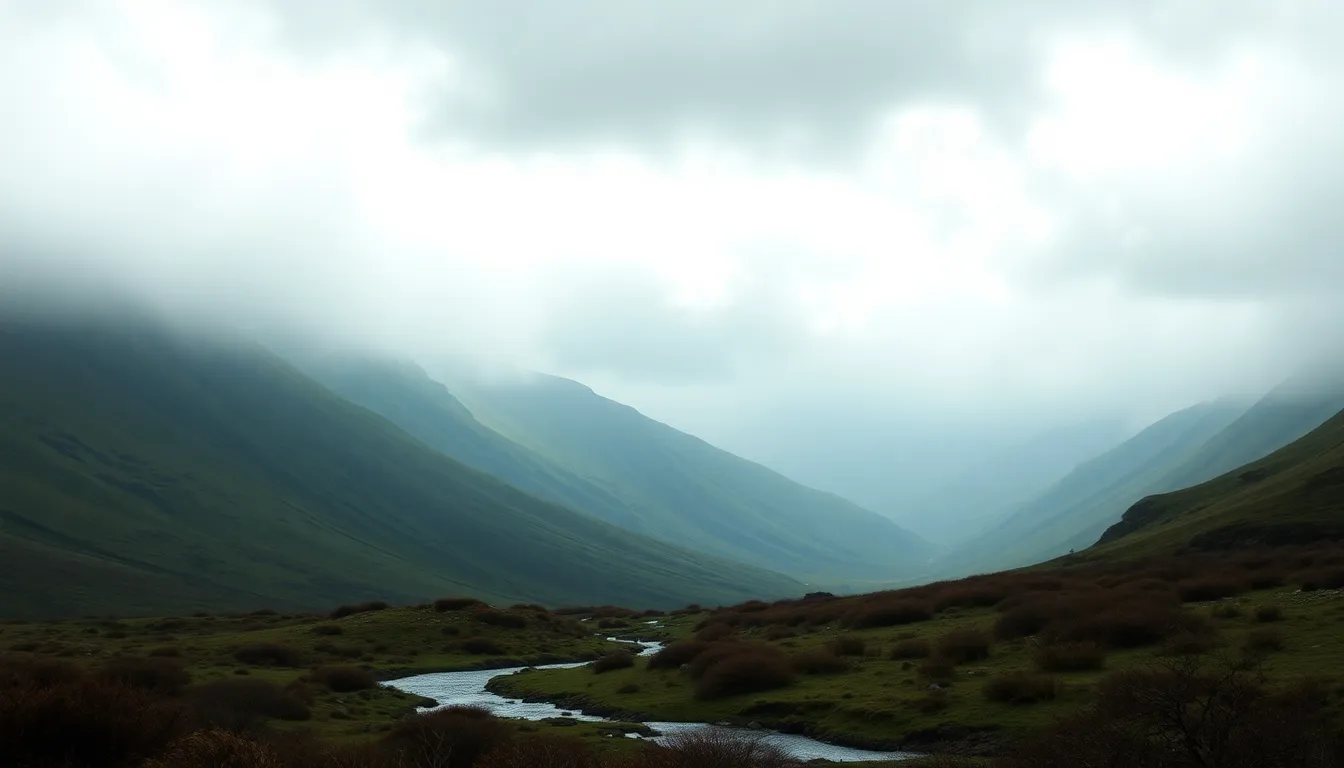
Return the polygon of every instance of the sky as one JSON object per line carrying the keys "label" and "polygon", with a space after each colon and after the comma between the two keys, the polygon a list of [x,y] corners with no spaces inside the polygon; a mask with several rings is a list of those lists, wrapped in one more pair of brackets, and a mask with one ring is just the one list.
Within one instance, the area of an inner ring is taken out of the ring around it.
{"label": "sky", "polygon": [[989,420],[1011,433],[1104,416],[1138,425],[1205,397],[1266,389],[1308,358],[1333,351],[1343,324],[1344,158],[1344,5],[1334,0],[967,0],[957,3],[875,0],[616,1],[450,3],[433,0],[126,0],[0,0],[0,282],[76,304],[95,294],[128,294],[169,314],[252,327],[282,327],[425,359],[462,354],[576,378],[651,415],[753,457],[792,466],[861,432],[873,447],[954,424],[964,437]]}

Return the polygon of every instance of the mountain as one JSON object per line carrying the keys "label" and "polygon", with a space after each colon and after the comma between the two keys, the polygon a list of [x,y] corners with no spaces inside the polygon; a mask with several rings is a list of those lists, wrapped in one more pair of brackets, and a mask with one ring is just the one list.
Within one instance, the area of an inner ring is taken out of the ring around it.
{"label": "mountain", "polygon": [[899,512],[893,510],[889,515],[904,526],[937,543],[954,546],[963,543],[1008,516],[1024,503],[1062,479],[1078,465],[1121,443],[1127,436],[1118,420],[1095,420],[1050,430],[974,463],[955,478],[921,500],[907,503]]}
{"label": "mountain", "polygon": [[1078,546],[1074,542],[1092,536],[1081,546],[1087,546],[1133,502],[1145,495],[1206,442],[1235,421],[1246,408],[1230,402],[1203,403],[1165,417],[1113,449],[1092,460],[1083,463],[1043,493],[1024,504],[1004,520],[948,555],[942,566],[950,572],[990,571],[1010,568],[1053,557]]}
{"label": "mountain", "polygon": [[1046,560],[1070,551],[1088,548],[1138,500],[1202,483],[1249,462],[1260,459],[1310,432],[1344,407],[1344,388],[1337,379],[1294,377],[1246,408],[1229,401],[1202,404],[1169,416],[1107,454],[1080,467],[1045,494],[1022,507],[1007,520],[950,560],[956,567],[1007,568]]}
{"label": "mountain", "polygon": [[[850,582],[891,579],[923,572],[932,551],[931,545],[887,519],[835,495],[805,487],[781,475],[651,419],[629,407],[600,396],[578,382],[545,375],[485,378],[457,372],[444,375],[448,388],[482,424],[580,481],[566,484],[563,493],[585,493],[587,501],[566,496],[566,502],[639,533],[698,550],[791,574],[811,581]],[[447,439],[433,443],[457,457],[462,455]]]}
{"label": "mountain", "polygon": [[1310,542],[1325,539],[1344,539],[1344,411],[1339,412],[1319,427],[1268,456],[1193,487],[1144,498],[1125,512],[1121,521],[1107,529],[1096,546],[1082,555],[1087,558],[1178,551],[1184,548],[1211,549]]}
{"label": "mountain", "polygon": [[443,456],[382,418],[338,396],[260,347],[246,343],[208,343],[152,326],[98,321],[58,324],[11,318],[0,320],[0,506],[0,615],[13,616],[122,612],[168,612],[264,605],[310,609],[368,597],[411,602],[449,593],[549,603],[613,603],[657,607],[796,594],[803,586],[778,574],[665,545],[531,495]]}

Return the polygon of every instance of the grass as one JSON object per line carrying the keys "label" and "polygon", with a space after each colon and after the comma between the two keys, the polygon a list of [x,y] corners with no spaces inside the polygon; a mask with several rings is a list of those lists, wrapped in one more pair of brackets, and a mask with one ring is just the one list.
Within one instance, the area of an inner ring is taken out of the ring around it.
{"label": "grass", "polygon": [[[429,606],[360,611],[334,620],[323,614],[227,614],[169,618],[79,619],[51,622],[0,621],[0,659],[63,662],[144,687],[191,691],[205,686],[244,687],[236,696],[255,702],[269,685],[278,693],[300,686],[309,702],[303,709],[309,714],[278,719],[280,728],[301,724],[326,737],[352,738],[386,726],[413,709],[421,699],[378,684],[377,680],[435,671],[508,666],[597,658],[626,649],[594,636],[578,620],[531,609],[499,611],[520,618],[504,627],[478,621],[470,612],[440,612]],[[268,720],[294,708],[293,702],[278,699],[268,710]],[[477,653],[467,647],[473,638],[490,643],[489,653]]]}
{"label": "grass", "polygon": [[531,495],[451,459],[373,413],[340,397],[257,345],[190,340],[146,323],[45,325],[0,316],[0,358],[10,362],[0,384],[0,563],[0,616],[55,619],[104,612],[138,616],[269,607],[279,610],[315,609],[348,600],[410,603],[441,595],[465,594],[503,604],[526,600],[556,605],[590,600],[670,608],[692,600],[731,601],[801,592],[801,585],[785,576],[661,543]]}
{"label": "grass", "polygon": [[[1333,680],[1344,645],[1344,593],[1337,591],[1300,592],[1293,584],[1298,569],[1309,571],[1344,554],[1344,548],[1324,546],[1245,553],[1235,556],[1146,560],[1058,570],[1053,574],[1019,572],[816,603],[792,601],[741,611],[731,608],[668,619],[667,630],[687,639],[713,625],[732,631],[717,641],[682,640],[631,667],[596,676],[581,670],[550,670],[494,680],[491,687],[505,695],[588,701],[596,706],[643,713],[657,720],[760,722],[855,746],[893,747],[935,737],[946,723],[982,731],[989,743],[1001,745],[1082,710],[1094,700],[1099,682],[1113,673],[1171,659],[1182,643],[1214,656],[1262,656],[1272,686],[1312,679]],[[795,661],[795,676],[768,689],[712,697],[700,696],[696,665],[735,646],[761,651],[772,647]],[[1233,580],[1264,569],[1263,560],[1285,573],[1285,586],[1240,590],[1237,596],[1209,602],[1181,603],[1181,584],[1196,576]],[[884,600],[903,604],[913,600],[944,604],[944,609],[924,621],[886,627],[848,628],[849,616],[878,609]],[[1033,632],[995,632],[1004,617],[1043,601],[1057,608],[1040,612]],[[862,654],[840,657],[837,649],[860,647]],[[773,630],[788,625],[795,635],[781,638]],[[1327,682],[1337,693],[1330,706],[1336,707],[1344,688]],[[998,594],[997,606],[982,605]]]}

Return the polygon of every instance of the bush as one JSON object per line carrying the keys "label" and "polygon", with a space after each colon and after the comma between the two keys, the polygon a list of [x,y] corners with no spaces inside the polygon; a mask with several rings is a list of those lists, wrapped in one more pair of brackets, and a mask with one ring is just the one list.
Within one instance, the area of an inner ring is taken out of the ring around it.
{"label": "bush", "polygon": [[854,629],[877,628],[905,625],[929,620],[932,616],[932,612],[927,604],[911,600],[899,600],[888,603],[858,608],[844,617],[843,624]]}
{"label": "bush", "polygon": [[1061,643],[1042,646],[1036,651],[1035,658],[1037,666],[1041,671],[1052,672],[1073,672],[1097,670],[1103,668],[1105,661],[1105,652],[1095,643],[1083,643]]}
{"label": "bush", "polygon": [[122,657],[113,659],[103,664],[99,671],[99,675],[108,680],[127,686],[153,691],[168,695],[174,695],[181,692],[191,681],[190,675],[180,664],[160,658],[146,658]]}
{"label": "bush", "polygon": [[837,656],[863,656],[866,649],[866,644],[863,638],[843,636],[832,639],[827,645],[828,649]]}
{"label": "bush", "polygon": [[982,688],[983,695],[988,701],[1013,704],[1028,704],[1055,699],[1058,692],[1056,681],[1048,677],[1018,672],[996,676],[988,680]]}
{"label": "bush", "polygon": [[330,642],[323,642],[315,645],[314,650],[321,653],[342,658],[353,659],[358,658],[363,654],[359,649],[352,647],[342,647]]}
{"label": "bush", "polygon": [[233,657],[240,662],[256,666],[299,667],[304,665],[304,657],[302,652],[295,648],[275,643],[263,643],[246,646],[238,649],[233,653]]}
{"label": "bush", "polygon": [[759,735],[748,735],[725,730],[709,729],[676,733],[664,741],[663,748],[647,755],[644,768],[797,768],[801,763],[781,750],[763,741]]}
{"label": "bush", "polygon": [[1283,611],[1279,606],[1273,605],[1266,605],[1257,607],[1254,613],[1255,620],[1260,623],[1271,623],[1280,621],[1283,617]]}
{"label": "bush", "polygon": [[1238,595],[1245,591],[1246,585],[1233,579],[1221,577],[1209,577],[1182,581],[1177,584],[1178,593],[1182,602],[1203,602],[1221,599]]}
{"label": "bush", "polygon": [[629,623],[623,619],[607,618],[598,621],[598,629],[623,629],[629,627]]}
{"label": "bush", "polygon": [[474,637],[462,641],[459,646],[463,652],[475,655],[501,655],[505,653],[505,649],[495,641],[489,638],[483,637]]}
{"label": "bush", "polygon": [[372,672],[358,667],[344,666],[329,666],[316,669],[310,676],[311,681],[323,686],[334,692],[345,693],[375,688],[379,685]]}
{"label": "bush", "polygon": [[287,764],[269,746],[222,729],[213,728],[194,732],[172,744],[166,753],[144,764],[144,768],[287,768]]}
{"label": "bush", "polygon": [[410,715],[399,720],[383,741],[384,745],[397,754],[408,764],[430,766],[437,768],[471,768],[485,755],[508,744],[513,730],[504,723],[491,716],[488,710],[474,707],[449,707],[444,709]]}
{"label": "bush", "polygon": [[1163,643],[1162,652],[1168,655],[1195,655],[1208,653],[1218,646],[1218,641],[1216,635],[1207,633],[1185,632],[1167,638]]}
{"label": "bush", "polygon": [[991,641],[983,632],[967,629],[953,630],[939,638],[936,647],[938,655],[942,658],[954,664],[980,660],[988,658],[990,654]]}
{"label": "bush", "polygon": [[677,669],[686,664],[690,663],[710,647],[708,643],[697,641],[676,641],[665,646],[653,655],[648,662],[648,669]]}
{"label": "bush", "polygon": [[312,633],[322,636],[334,636],[343,634],[344,630],[340,625],[330,624],[315,625],[311,630]]}
{"label": "bush", "polygon": [[815,675],[820,674],[836,674],[846,672],[851,668],[851,664],[831,651],[822,649],[817,649],[794,656],[792,662],[794,669],[803,674]]}
{"label": "bush", "polygon": [[936,681],[951,681],[955,675],[955,665],[949,660],[939,657],[934,657],[927,660],[919,668],[919,675],[926,679]]}
{"label": "bush", "polygon": [[514,613],[487,608],[478,608],[472,611],[471,616],[476,621],[492,626],[514,629],[524,629],[527,625],[527,620],[524,616]]}
{"label": "bush", "polygon": [[1223,602],[1214,606],[1210,614],[1215,618],[1228,620],[1239,618],[1242,614],[1241,608],[1234,603],[1228,602]]}
{"label": "bush", "polygon": [[1030,602],[1021,603],[1002,613],[995,623],[994,634],[997,638],[1006,640],[1032,636],[1041,632],[1053,621],[1062,615],[1061,605],[1056,601],[1035,600]]}
{"label": "bush", "polygon": [[617,689],[617,693],[620,694],[627,695],[637,693],[642,689],[638,684],[632,683],[625,683]]}
{"label": "bush", "polygon": [[1247,633],[1243,646],[1244,651],[1250,654],[1260,654],[1281,651],[1285,648],[1285,642],[1283,634],[1277,630],[1266,628],[1253,630]]}
{"label": "bush", "polygon": [[448,597],[436,599],[433,604],[434,610],[441,612],[448,612],[461,611],[469,609],[484,608],[488,608],[488,605],[479,599],[468,597]]}
{"label": "bush", "polygon": [[703,642],[716,642],[726,638],[734,633],[734,628],[726,623],[716,623],[709,623],[697,632],[696,639]]}
{"label": "bush", "polygon": [[629,651],[623,650],[617,650],[609,653],[594,661],[589,665],[595,673],[599,674],[619,669],[630,668],[635,665],[635,655]]}
{"label": "bush", "polygon": [[370,601],[368,602],[343,605],[333,610],[330,614],[330,618],[337,619],[363,613],[385,610],[390,606],[385,602],[381,601]]}
{"label": "bush", "polygon": [[578,738],[542,735],[523,739],[516,739],[490,752],[477,764],[478,768],[602,768],[604,763],[599,754]]}
{"label": "bush", "polygon": [[892,660],[904,660],[926,658],[932,654],[932,645],[926,638],[912,638],[897,642],[890,650],[889,655]]}
{"label": "bush", "polygon": [[181,650],[174,646],[162,646],[150,650],[147,656],[161,658],[177,658],[182,655]]}
{"label": "bush", "polygon": [[695,692],[696,698],[704,700],[724,698],[737,695],[771,690],[785,686],[793,682],[793,669],[784,656],[753,649],[729,655],[708,666],[699,676]]}
{"label": "bush", "polygon": [[133,687],[106,678],[82,677],[49,685],[25,683],[0,688],[0,752],[7,766],[106,766],[110,768],[129,768],[156,754],[184,733],[188,722],[185,707],[178,701],[166,699],[156,691]]}
{"label": "bush", "polygon": [[189,690],[188,698],[197,717],[202,723],[234,731],[250,730],[259,726],[264,720],[273,719],[296,722],[309,720],[311,716],[309,705],[298,691],[285,689],[263,680],[231,678],[198,685]]}

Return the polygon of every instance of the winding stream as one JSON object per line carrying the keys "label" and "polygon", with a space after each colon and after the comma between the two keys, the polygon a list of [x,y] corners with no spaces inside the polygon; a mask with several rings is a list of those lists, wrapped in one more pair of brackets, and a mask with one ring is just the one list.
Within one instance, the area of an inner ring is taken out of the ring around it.
{"label": "winding stream", "polygon": [[[500,717],[535,720],[563,717],[589,722],[598,722],[606,719],[565,710],[544,702],[529,703],[493,694],[485,689],[486,683],[494,677],[518,673],[526,667],[426,674],[390,681],[387,685],[417,695],[435,699],[441,707],[466,705],[484,707]],[[762,740],[801,760],[823,759],[838,762],[889,760],[916,757],[909,753],[868,751],[832,745],[803,736],[765,731],[749,731],[761,735]],[[740,734],[744,730],[701,723],[650,722],[646,724],[663,735],[654,741],[676,733],[704,730],[725,730]],[[661,647],[661,643],[639,642],[642,656],[652,654]],[[583,666],[586,662],[540,666],[534,669],[562,669]]]}

